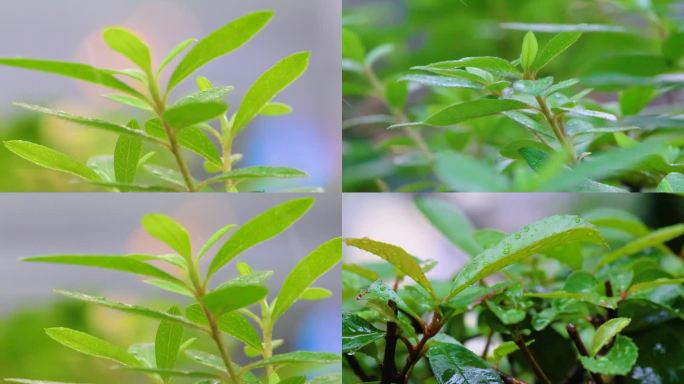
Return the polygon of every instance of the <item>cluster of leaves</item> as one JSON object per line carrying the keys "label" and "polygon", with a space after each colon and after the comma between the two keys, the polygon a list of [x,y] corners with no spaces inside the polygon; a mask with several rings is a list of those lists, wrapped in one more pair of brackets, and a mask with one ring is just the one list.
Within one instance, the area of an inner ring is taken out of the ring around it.
{"label": "cluster of leaves", "polygon": [[[684,234],[684,223],[652,230],[629,212],[604,208],[579,215],[558,215],[544,218],[510,234],[491,229],[476,229],[453,205],[430,195],[416,198],[417,209],[456,247],[471,257],[450,281],[431,281],[425,275],[437,263],[414,257],[400,247],[366,238],[345,239],[346,244],[382,258],[387,263],[343,264],[344,315],[343,322],[344,383],[372,382],[387,383],[520,383],[525,381],[547,383],[624,382],[677,383],[684,373],[684,318],[681,313],[684,303],[684,261],[664,244]],[[479,341],[484,350],[471,351]]]}
{"label": "cluster of leaves", "polygon": [[[349,28],[343,31],[344,82],[343,89],[345,96],[379,100],[387,112],[376,114],[355,111],[344,123],[345,151],[345,186],[347,190],[371,189],[409,191],[428,190],[473,191],[590,191],[617,192],[631,190],[684,191],[684,170],[682,136],[676,131],[684,126],[680,109],[666,102],[682,87],[681,73],[684,68],[684,34],[681,22],[667,17],[674,2],[666,1],[640,10],[653,27],[644,39],[651,39],[660,52],[620,51],[611,47],[609,38],[604,38],[605,52],[589,59],[578,78],[556,78],[545,72],[550,64],[586,34],[593,36],[638,35],[644,31],[619,26],[588,24],[539,24],[505,23],[503,29],[526,30],[519,56],[513,60],[494,56],[477,56],[413,66],[410,72],[399,71],[381,79],[374,68],[379,60],[393,53],[393,45],[381,45],[368,51],[359,36]],[[372,147],[365,143],[369,125],[389,128]],[[539,43],[535,33],[556,33],[544,44]],[[626,7],[625,2],[616,2],[615,6]]]}
{"label": "cluster of leaves", "polygon": [[[299,300],[320,300],[329,297],[333,292],[313,285],[318,278],[335,266],[341,259],[341,238],[336,238],[323,243],[302,259],[289,273],[275,297],[269,300],[266,284],[274,271],[255,271],[245,262],[237,262],[238,276],[216,285],[210,281],[215,274],[244,251],[276,236],[287,229],[307,212],[315,201],[311,197],[288,201],[271,208],[238,227],[234,224],[227,225],[214,233],[197,253],[193,253],[189,234],[182,226],[167,216],[159,214],[146,215],[142,221],[143,228],[153,237],[168,245],[175,253],[158,255],[140,254],[118,255],[57,255],[30,257],[24,261],[102,268],[143,276],[146,284],[178,295],[187,301],[184,310],[174,305],[166,311],[112,300],[83,293],[58,290],[57,292],[71,299],[160,321],[154,342],[131,345],[128,349],[79,330],[60,327],[46,329],[47,335],[62,345],[84,354],[112,361],[122,368],[144,374],[154,383],[170,383],[174,378],[194,379],[193,383],[274,384],[307,384],[306,376],[279,377],[283,367],[338,364],[339,356],[333,353],[300,351],[277,354],[273,353],[285,340],[274,338],[273,329],[278,320]],[[235,363],[224,339],[226,335],[244,344],[244,354],[252,361],[242,367]],[[211,340],[215,347],[214,353],[191,348],[198,338],[183,336],[185,328]],[[200,263],[212,248],[231,231],[233,231],[211,259],[206,273],[201,274]],[[339,383],[339,375],[331,374],[312,379],[309,384]],[[178,369],[183,354],[195,365],[206,369]],[[50,383],[45,381],[25,379],[5,379],[9,382],[26,383]],[[249,308],[257,304],[260,314]]]}
{"label": "cluster of leaves", "polygon": [[[242,47],[267,25],[274,15],[272,11],[259,11],[239,17],[201,40],[189,39],[176,46],[157,67],[153,66],[150,49],[146,43],[129,30],[119,27],[107,28],[103,35],[106,44],[114,51],[122,55],[136,65],[135,69],[114,70],[97,68],[85,64],[21,58],[0,58],[0,65],[50,73],[96,84],[117,91],[104,97],[152,116],[141,125],[136,119],[124,124],[79,116],[38,106],[17,102],[17,106],[84,126],[107,131],[119,135],[113,156],[96,156],[85,164],[61,152],[32,142],[20,140],[7,141],[3,144],[13,153],[39,166],[76,176],[86,183],[117,191],[211,191],[217,185],[229,192],[237,192],[244,181],[274,178],[298,178],[308,176],[304,171],[285,167],[261,166],[234,168],[243,156],[233,152],[233,141],[256,116],[278,116],[290,113],[292,109],[289,105],[271,101],[306,71],[310,56],[308,52],[296,53],[281,60],[261,75],[245,94],[241,103],[230,116],[225,99],[234,90],[234,86],[216,86],[207,78],[198,75],[196,79],[198,91],[169,103],[170,95],[177,86],[205,65]],[[185,158],[185,149],[204,159],[204,169],[210,176],[202,180],[195,179]],[[175,169],[148,163],[159,148],[172,155],[176,164]],[[187,49],[190,49],[175,68],[162,91],[160,77],[171,63]],[[140,182],[140,168],[152,179],[151,185]],[[217,122],[220,128],[212,127],[211,122]],[[145,143],[153,145],[149,149]]]}

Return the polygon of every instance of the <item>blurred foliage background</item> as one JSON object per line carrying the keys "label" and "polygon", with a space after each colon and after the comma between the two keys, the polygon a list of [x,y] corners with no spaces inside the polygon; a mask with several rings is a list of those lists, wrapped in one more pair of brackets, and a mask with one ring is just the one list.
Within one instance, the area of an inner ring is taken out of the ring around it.
{"label": "blurred foliage background", "polygon": [[[358,34],[368,51],[384,44],[390,44],[394,48],[374,66],[380,80],[390,81],[408,73],[410,67],[474,56],[494,56],[512,60],[520,56],[521,41],[529,28],[512,23],[577,25],[584,24],[608,26],[607,31],[585,33],[572,48],[544,69],[544,76],[553,76],[556,81],[579,78],[583,87],[594,89],[588,99],[612,108],[618,101],[618,91],[633,87],[670,71],[681,58],[669,55],[675,46],[680,51],[684,45],[684,3],[676,0],[413,0],[344,0],[343,26]],[[435,190],[429,183],[416,181],[430,178],[431,169],[403,155],[399,148],[410,143],[396,138],[402,135],[386,129],[389,124],[373,123],[343,129],[344,191],[413,190]],[[448,150],[468,152],[476,157],[487,157],[487,146],[498,148],[529,136],[525,129],[505,119],[486,118],[468,123],[469,132],[453,129],[448,132],[420,128],[433,151]],[[343,75],[343,113],[345,121],[386,113],[385,106],[378,100],[364,95],[357,73],[345,71]],[[469,98],[469,90],[437,88],[411,90],[407,111],[412,116],[424,117],[434,103],[444,105]],[[679,86],[674,86],[648,101],[651,114],[667,112],[671,116],[681,115],[684,98]],[[625,77],[608,80],[593,75],[608,69]],[[540,48],[555,34],[536,31]],[[650,128],[659,123],[654,120],[637,121],[628,122]],[[591,148],[603,148],[608,140],[601,136]],[[619,62],[612,58],[616,55],[625,56]]]}

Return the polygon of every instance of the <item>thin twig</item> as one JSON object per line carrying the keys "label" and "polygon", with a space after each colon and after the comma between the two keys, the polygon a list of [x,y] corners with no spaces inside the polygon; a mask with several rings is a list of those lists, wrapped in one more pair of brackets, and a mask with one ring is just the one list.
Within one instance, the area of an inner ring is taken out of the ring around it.
{"label": "thin twig", "polygon": [[352,370],[363,382],[372,381],[375,379],[366,373],[363,368],[354,355],[350,354],[344,354],[347,362],[349,366]]}
{"label": "thin twig", "polygon": [[[576,347],[581,356],[589,357],[589,354],[583,342],[580,337],[575,324],[570,323],[565,327],[568,333]],[[592,378],[596,384],[603,384],[602,378],[599,373],[590,372]]]}
{"label": "thin twig", "polygon": [[551,382],[535,358],[531,351],[530,351],[521,335],[517,334],[514,337],[514,341],[518,347],[522,352],[532,367],[536,375],[540,381],[546,384],[551,384]]}
{"label": "thin twig", "polygon": [[481,356],[484,360],[486,358],[488,354],[489,348],[490,347],[494,331],[492,330],[494,329],[490,329],[488,334],[487,337],[485,346]]}
{"label": "thin twig", "polygon": [[[395,358],[396,354],[396,347],[398,336],[398,328],[396,323],[389,321],[387,324],[387,328],[385,338],[385,349],[383,358],[382,369],[381,384],[391,384],[394,380],[397,374]],[[396,314],[397,305],[393,302],[389,300],[388,304]]]}

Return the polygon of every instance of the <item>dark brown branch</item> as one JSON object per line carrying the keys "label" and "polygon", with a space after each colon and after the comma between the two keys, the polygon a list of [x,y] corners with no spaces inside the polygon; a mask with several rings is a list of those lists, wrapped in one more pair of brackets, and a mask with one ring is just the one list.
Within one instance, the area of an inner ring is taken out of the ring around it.
{"label": "dark brown branch", "polygon": [[504,384],[528,384],[522,380],[515,377],[507,373],[500,370],[496,369],[496,371],[502,380]]}
{"label": "dark brown branch", "polygon": [[488,354],[489,348],[490,347],[494,331],[492,330],[494,329],[490,329],[488,334],[487,337],[485,346],[481,356],[485,360]]}
{"label": "dark brown branch", "polygon": [[522,352],[533,369],[535,373],[539,380],[545,384],[551,384],[551,382],[527,346],[524,340],[521,335],[517,334],[514,337],[514,341],[518,347]]}
{"label": "dark brown branch", "polygon": [[374,381],[375,378],[367,374],[354,355],[345,353],[345,358],[349,366],[356,375],[364,382],[370,381]]}
{"label": "dark brown branch", "polygon": [[[398,337],[398,332],[397,323],[391,322],[387,322],[387,326],[385,338],[385,349],[383,358],[382,369],[381,384],[391,384],[397,376],[397,371],[395,359],[396,353],[396,348]],[[387,303],[393,311],[397,314],[397,305],[391,301]]]}
{"label": "dark brown branch", "polygon": [[[606,280],[604,284],[605,288],[605,292],[607,297],[613,297],[614,295],[612,284],[610,280]],[[608,315],[608,319],[612,319],[617,317],[617,311],[614,309],[608,309],[607,311]]]}
{"label": "dark brown branch", "polygon": [[[580,337],[575,324],[569,323],[566,327],[567,332],[575,345],[578,351],[582,356],[589,357],[589,354],[583,342]],[[603,384],[603,381],[601,375],[596,373],[590,372],[592,378],[596,384]]]}
{"label": "dark brown branch", "polygon": [[400,383],[408,383],[411,372],[413,368],[418,362],[424,354],[425,347],[428,341],[440,331],[443,325],[441,315],[438,313],[434,313],[432,319],[428,325],[423,328],[423,335],[421,339],[414,347],[409,350],[409,355],[403,368],[398,377]]}

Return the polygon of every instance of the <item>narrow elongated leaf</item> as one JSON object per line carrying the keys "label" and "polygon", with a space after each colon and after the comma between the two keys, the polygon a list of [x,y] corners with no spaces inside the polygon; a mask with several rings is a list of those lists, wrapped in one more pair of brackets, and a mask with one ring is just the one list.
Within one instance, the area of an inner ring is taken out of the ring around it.
{"label": "narrow elongated leaf", "polygon": [[678,224],[672,226],[661,228],[637,239],[614,251],[603,256],[596,267],[596,270],[606,265],[622,258],[638,252],[644,249],[662,244],[680,236],[684,235],[684,224]]}
{"label": "narrow elongated leaf", "polygon": [[238,18],[229,23],[198,42],[183,59],[176,68],[169,81],[168,90],[171,90],[198,69],[217,58],[227,54],[242,46],[261,30],[270,20],[274,13],[270,11],[258,11]]}
{"label": "narrow elongated leaf", "polygon": [[133,184],[136,176],[139,165],[139,161],[142,154],[142,147],[143,143],[141,138],[139,137],[127,135],[121,135],[117,141],[114,153],[114,170],[117,183],[126,184]]}
{"label": "narrow elongated leaf", "polygon": [[302,171],[293,168],[283,167],[259,166],[254,166],[252,167],[240,168],[209,179],[204,182],[207,184],[214,184],[229,180],[235,180],[242,181],[252,179],[274,178],[283,179],[307,177],[310,175]]}
{"label": "narrow elongated leaf", "polygon": [[97,68],[85,64],[35,59],[19,58],[0,58],[0,65],[38,71],[58,75],[96,84],[123,92],[130,95],[144,99],[144,96],[134,89],[112,75],[111,71]]}
{"label": "narrow elongated leaf", "polygon": [[279,365],[300,364],[334,364],[340,362],[340,356],[334,353],[320,352],[297,351],[276,355],[245,366],[244,368],[250,370],[256,368],[265,367],[270,365],[275,366]]}
{"label": "narrow elongated leaf", "polygon": [[273,315],[273,319],[277,318],[287,311],[311,284],[341,261],[342,257],[342,238],[336,238],[323,243],[308,255],[303,258],[290,272],[283,283],[274,306]]}
{"label": "narrow elongated leaf", "polygon": [[5,378],[4,381],[7,382],[13,383],[28,384],[81,384],[79,383],[75,383],[57,382],[53,381],[37,380],[26,379],[12,378]]}
{"label": "narrow elongated leaf", "polygon": [[67,155],[50,148],[30,142],[17,140],[15,141],[5,141],[4,144],[7,149],[18,156],[42,167],[66,173],[92,181],[101,181],[100,177],[96,172],[89,168],[84,164],[72,158]]}
{"label": "narrow elongated leaf", "polygon": [[479,100],[469,101],[452,105],[428,117],[425,123],[429,125],[440,126],[447,126],[473,119],[498,114],[502,112],[531,108],[526,104],[517,100],[505,99],[481,99]]}
{"label": "narrow elongated leaf", "polygon": [[302,198],[291,200],[276,206],[264,212],[253,218],[235,231],[232,236],[228,239],[217,253],[209,267],[208,276],[212,275],[227,263],[245,250],[255,245],[272,238],[284,231],[305,214],[310,209],[314,202],[313,198]]}
{"label": "narrow elongated leaf", "polygon": [[415,200],[416,205],[422,213],[431,223],[436,228],[454,245],[459,248],[471,256],[479,254],[483,249],[475,239],[475,229],[466,216],[461,212],[455,208],[453,204],[448,203],[442,199],[437,198],[425,195],[427,196],[418,196]]}
{"label": "narrow elongated leaf", "polygon": [[280,61],[268,70],[253,84],[245,95],[239,108],[236,114],[233,126],[234,131],[234,135],[240,132],[273,98],[299,78],[306,70],[309,64],[310,53],[306,52],[299,52],[285,58]]}
{"label": "narrow elongated leaf", "polygon": [[202,102],[196,101],[194,102],[187,102],[182,104],[178,104],[165,111],[163,116],[165,121],[172,127],[179,130],[188,127],[212,120],[226,113],[227,107],[225,103],[218,101],[206,101]]}
{"label": "narrow elongated leaf", "polygon": [[153,108],[146,102],[138,98],[129,95],[121,94],[111,94],[103,96],[117,103],[133,107],[138,109],[147,111],[152,112]]}
{"label": "narrow elongated leaf", "polygon": [[196,40],[198,39],[192,38],[184,41],[180,43],[169,52],[160,65],[158,69],[158,73],[160,73],[177,57],[191,45],[198,41]]}
{"label": "narrow elongated leaf", "polygon": [[110,48],[126,57],[132,62],[142,69],[146,73],[152,73],[151,56],[149,46],[131,31],[127,29],[119,27],[113,27],[105,30],[103,34],[104,40]]}
{"label": "narrow elongated leaf", "polygon": [[261,285],[247,284],[237,284],[235,285],[227,285],[210,292],[206,295],[204,300],[207,307],[213,312],[219,314],[232,311],[252,305],[265,297],[268,293],[268,289]]}
{"label": "narrow elongated leaf", "polygon": [[532,255],[562,244],[579,241],[606,244],[597,228],[585,220],[577,216],[567,215],[556,215],[538,221],[508,236],[495,246],[487,249],[471,260],[458,272],[453,281],[452,290],[446,298],[450,298],[474,283],[496,272],[509,265]]}
{"label": "narrow elongated leaf", "polygon": [[509,183],[506,177],[492,166],[482,160],[459,153],[450,151],[438,154],[435,165],[435,173],[438,178],[450,191],[457,192],[490,192],[503,191],[507,189]]}
{"label": "narrow elongated leaf", "polygon": [[593,337],[590,351],[590,355],[594,356],[631,322],[631,319],[627,318],[614,318],[608,320],[599,327]]}
{"label": "narrow elongated leaf", "polygon": [[498,374],[482,359],[462,345],[453,343],[434,342],[430,346],[427,355],[429,362],[438,384],[501,384],[502,381]]}
{"label": "narrow elongated leaf", "polygon": [[63,345],[87,355],[111,360],[129,367],[135,367],[140,366],[140,362],[132,355],[123,349],[114,345],[109,342],[86,333],[67,328],[61,328],[49,328],[45,330],[48,336]]}
{"label": "narrow elongated leaf", "polygon": [[158,143],[159,141],[142,131],[133,129],[126,126],[101,120],[77,116],[62,111],[54,110],[38,106],[21,103],[15,103],[15,105],[29,110],[54,117],[88,127],[92,127],[119,134],[124,134],[142,137],[144,139]]}
{"label": "narrow elongated leaf", "polygon": [[165,243],[170,247],[188,260],[192,259],[192,253],[190,237],[187,231],[179,224],[168,216],[160,214],[148,214],[143,217],[142,224],[145,230],[153,237]]}
{"label": "narrow elongated leaf", "polygon": [[669,173],[660,181],[656,189],[656,192],[680,193],[684,192],[684,174],[678,173]]}
{"label": "narrow elongated leaf", "polygon": [[583,32],[574,31],[570,32],[563,32],[553,37],[539,52],[536,58],[536,60],[532,68],[533,71],[538,71],[571,46],[581,37],[582,33]]}
{"label": "narrow elongated leaf", "polygon": [[523,42],[520,61],[521,65],[525,71],[529,70],[532,66],[537,56],[538,50],[538,43],[536,37],[532,31],[529,31],[525,36]]}
{"label": "narrow elongated leaf", "polygon": [[[247,319],[237,312],[229,312],[220,316],[218,320],[218,325],[220,330],[243,342],[258,351],[262,351],[262,346],[260,336]],[[186,317],[193,322],[204,325],[208,325],[207,319],[201,308],[197,304],[193,304],[186,309]]]}
{"label": "narrow elongated leaf", "polygon": [[479,89],[483,89],[482,85],[474,81],[462,78],[458,78],[445,76],[440,76],[416,74],[402,76],[399,80],[402,81],[406,81],[427,86],[454,88]]}
{"label": "narrow elongated leaf", "polygon": [[607,375],[625,375],[631,370],[638,357],[638,348],[631,339],[625,336],[618,335],[613,346],[605,356],[591,357],[580,356],[580,360],[585,369],[594,372]]}
{"label": "narrow elongated leaf", "polygon": [[227,370],[223,361],[219,356],[201,351],[195,350],[188,350],[184,352],[189,358],[200,364],[213,369],[217,370],[221,372],[227,373]]}
{"label": "narrow elongated leaf", "polygon": [[320,300],[328,298],[332,296],[332,291],[321,287],[307,287],[302,293],[299,297],[299,300],[306,300],[311,301]]}
{"label": "narrow elongated leaf", "polygon": [[204,90],[202,90],[184,97],[176,102],[175,106],[179,106],[187,104],[201,103],[208,102],[224,102],[225,98],[229,94],[234,90],[234,86],[224,86],[220,87],[215,87]]}
{"label": "narrow elongated leaf", "polygon": [[142,281],[147,284],[166,291],[178,294],[183,296],[190,297],[194,297],[192,293],[189,288],[182,284],[159,279],[148,279]]}
{"label": "narrow elongated leaf", "polygon": [[448,70],[453,69],[457,69],[471,67],[482,69],[500,75],[508,76],[513,75],[519,75],[520,71],[514,67],[511,63],[504,59],[496,57],[483,56],[481,57],[468,57],[457,60],[433,63],[421,68],[426,70],[437,69],[444,69]]}
{"label": "narrow elongated leaf", "polygon": [[219,379],[223,378],[220,375],[209,372],[195,371],[181,370],[161,369],[157,368],[135,367],[131,367],[130,369],[135,371],[153,374],[156,374],[171,377],[203,378]]}
{"label": "narrow elongated leaf", "polygon": [[371,343],[384,338],[384,332],[376,328],[370,323],[357,315],[344,313],[343,315],[342,330],[342,353],[351,353]]}
{"label": "narrow elongated leaf", "polygon": [[23,258],[22,261],[29,262],[37,262],[57,264],[65,264],[101,268],[141,275],[153,277],[176,282],[178,279],[163,271],[151,265],[136,259],[134,255],[117,256],[109,255],[52,255],[50,256],[38,256]]}
{"label": "narrow elongated leaf", "polygon": [[[159,326],[155,338],[155,349],[156,367],[162,369],[174,369],[183,339],[183,326],[174,321],[169,321],[163,320]],[[172,307],[169,311],[169,313],[176,316],[181,315],[181,311],[176,307]],[[170,376],[166,374],[162,374],[163,381],[168,381]]]}
{"label": "narrow elongated leaf", "polygon": [[216,242],[222,238],[232,229],[237,225],[233,224],[228,224],[220,229],[213,233],[210,237],[205,243],[200,250],[197,257],[201,260],[208,250],[209,250],[214,246]]}
{"label": "narrow elongated leaf", "polygon": [[134,314],[150,318],[155,319],[200,329],[196,324],[182,317],[177,314],[165,312],[150,308],[140,306],[117,302],[103,297],[99,297],[81,293],[61,290],[56,290],[55,292],[70,298],[123,312]]}
{"label": "narrow elongated leaf", "polygon": [[293,108],[289,105],[283,103],[277,102],[271,102],[266,104],[259,113],[259,115],[266,116],[281,116],[289,114],[293,112]]}
{"label": "narrow elongated leaf", "polygon": [[[193,152],[218,166],[222,164],[220,155],[216,146],[200,127],[187,127],[176,132],[178,143],[183,147]],[[145,122],[145,130],[149,135],[167,142],[168,138],[166,132],[159,119],[153,119]],[[183,181],[183,187],[185,185]]]}
{"label": "narrow elongated leaf", "polygon": [[426,277],[417,261],[411,255],[401,248],[394,245],[373,240],[366,238],[360,238],[356,239],[348,238],[344,240],[347,245],[355,247],[373,254],[386,260],[402,273],[408,276],[430,293],[435,298],[435,293],[432,286]]}

